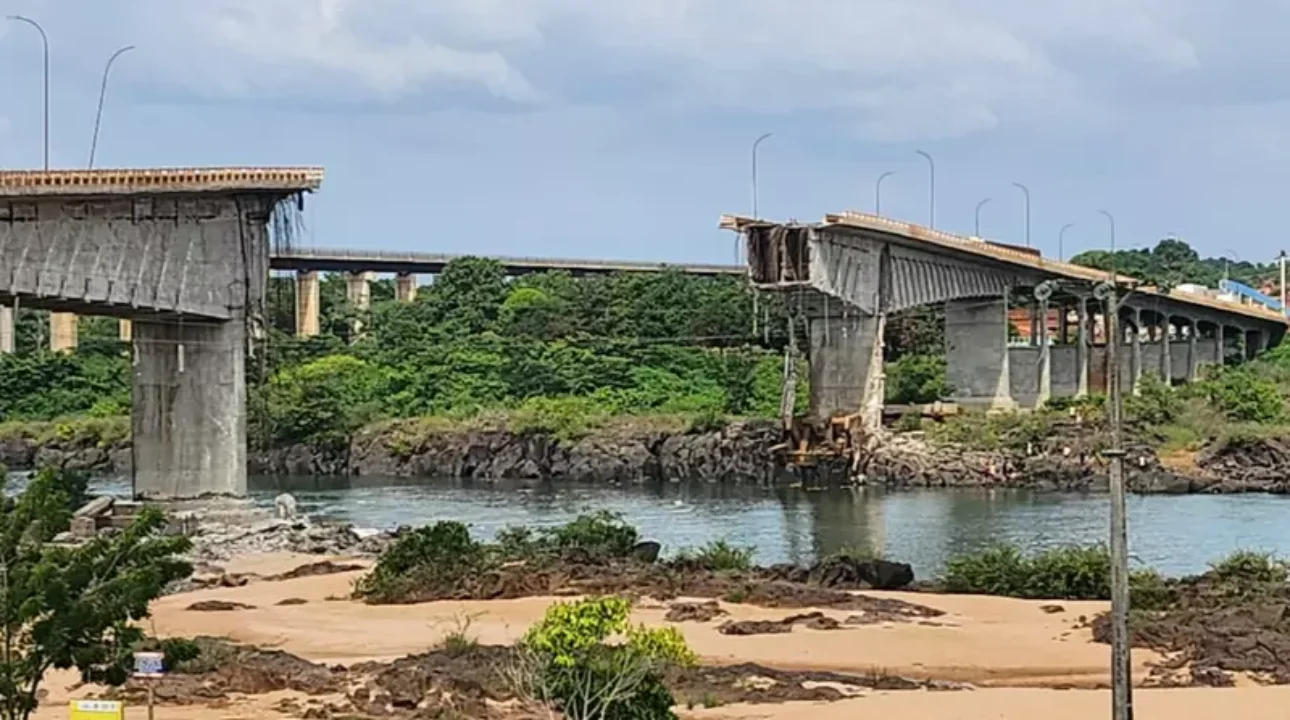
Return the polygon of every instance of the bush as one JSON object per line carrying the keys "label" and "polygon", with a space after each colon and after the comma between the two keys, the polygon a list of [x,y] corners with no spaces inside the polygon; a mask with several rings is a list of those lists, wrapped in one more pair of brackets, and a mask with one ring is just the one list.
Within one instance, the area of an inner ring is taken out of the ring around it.
{"label": "bush", "polygon": [[888,402],[899,404],[927,403],[937,401],[952,395],[952,388],[947,379],[947,366],[945,357],[941,355],[910,354],[902,356],[894,362],[888,364],[886,370],[886,398]]}
{"label": "bush", "polygon": [[1238,550],[1220,560],[1210,564],[1210,571],[1216,579],[1237,584],[1256,584],[1285,583],[1288,576],[1287,564],[1270,553],[1247,550]]}
{"label": "bush", "polygon": [[640,539],[636,528],[626,523],[621,514],[608,511],[599,511],[581,515],[566,525],[540,530],[540,540],[559,551],[577,548],[595,557],[610,558],[627,556]]}
{"label": "bush", "polygon": [[467,525],[454,521],[443,521],[432,525],[416,529],[400,537],[381,555],[372,571],[359,580],[355,588],[356,596],[376,602],[398,602],[411,587],[416,587],[419,592],[447,592],[457,586],[464,577],[480,569],[486,561],[484,547],[470,537]]}
{"label": "bush", "polygon": [[[663,720],[676,717],[671,710],[674,700],[662,679],[668,667],[694,665],[696,658],[676,628],[654,629],[629,625],[630,601],[613,596],[551,605],[544,618],[527,632],[518,647],[518,661],[510,676],[518,695],[556,706],[569,720]],[[607,643],[612,636],[625,636],[625,643]]]}
{"label": "bush", "polygon": [[1212,376],[1198,384],[1196,391],[1204,394],[1212,405],[1221,411],[1230,419],[1235,421],[1268,424],[1284,419],[1284,401],[1276,385],[1260,377],[1247,368],[1237,368],[1217,368]]}
{"label": "bush", "polygon": [[697,550],[682,550],[676,558],[676,563],[693,565],[714,572],[746,572],[751,569],[756,548],[734,546],[723,539],[711,542]]}
{"label": "bush", "polygon": [[1104,599],[1109,598],[1110,556],[1102,546],[1058,548],[1027,557],[1016,546],[1002,545],[974,554],[955,557],[948,562],[943,584],[949,592],[995,595],[1033,599]]}
{"label": "bush", "polygon": [[1125,411],[1128,418],[1149,425],[1163,425],[1174,422],[1182,414],[1184,407],[1184,399],[1154,373],[1145,373],[1139,382],[1138,393],[1125,399]]}
{"label": "bush", "polygon": [[597,407],[590,399],[575,397],[536,397],[525,400],[510,416],[512,432],[521,433],[538,433],[550,435],[565,442],[576,441],[604,423],[605,415],[603,408]]}

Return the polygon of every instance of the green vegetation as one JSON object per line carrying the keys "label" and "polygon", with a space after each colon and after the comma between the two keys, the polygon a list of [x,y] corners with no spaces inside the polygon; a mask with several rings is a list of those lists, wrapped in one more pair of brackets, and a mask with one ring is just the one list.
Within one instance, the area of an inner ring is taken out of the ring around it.
{"label": "green vegetation", "polygon": [[83,498],[85,484],[82,476],[45,470],[34,475],[18,497],[0,496],[0,646],[6,650],[0,658],[0,719],[25,720],[35,709],[43,676],[51,669],[77,669],[86,682],[120,684],[127,679],[133,650],[145,640],[137,622],[148,615],[148,603],[160,596],[165,586],[190,574],[191,567],[177,558],[190,547],[186,539],[160,536],[166,520],[158,511],[148,509],[129,527],[114,537],[101,536],[76,547],[52,545],[48,541],[69,527],[73,511]]}
{"label": "green vegetation", "polygon": [[673,562],[679,565],[698,567],[715,572],[747,572],[753,568],[753,561],[756,551],[755,547],[745,547],[735,546],[722,539],[710,542],[697,550],[681,550]]}
{"label": "green vegetation", "polygon": [[[569,720],[663,720],[676,717],[672,710],[674,698],[664,683],[665,672],[674,667],[692,667],[698,660],[675,628],[653,629],[629,624],[630,601],[615,597],[599,597],[572,603],[558,603],[549,608],[543,620],[530,629],[519,645],[517,665],[511,673],[518,695],[556,706]],[[618,635],[626,638],[624,642],[607,642]]]}
{"label": "green vegetation", "polygon": [[1257,288],[1263,282],[1277,277],[1277,266],[1272,263],[1259,264],[1240,261],[1230,261],[1224,258],[1203,258],[1185,242],[1177,239],[1167,238],[1159,242],[1153,249],[1144,248],[1119,250],[1114,253],[1098,250],[1080,253],[1069,259],[1073,263],[1108,271],[1113,269],[1120,273],[1160,287],[1174,288],[1183,283],[1193,283],[1215,288],[1224,276]]}

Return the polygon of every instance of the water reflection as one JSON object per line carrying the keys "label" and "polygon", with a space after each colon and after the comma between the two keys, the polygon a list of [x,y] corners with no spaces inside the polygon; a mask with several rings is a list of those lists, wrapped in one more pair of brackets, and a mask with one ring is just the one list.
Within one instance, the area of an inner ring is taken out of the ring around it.
{"label": "water reflection", "polygon": [[[514,524],[547,525],[562,523],[587,510],[606,509],[621,512],[647,536],[660,541],[669,549],[697,546],[718,538],[756,547],[758,563],[806,562],[843,548],[872,548],[887,557],[913,563],[920,578],[940,573],[948,556],[1008,541],[1031,551],[1071,543],[1096,543],[1106,539],[1109,508],[1105,496],[976,490],[935,490],[891,492],[865,488],[850,489],[756,488],[699,483],[622,487],[370,477],[252,477],[252,500],[269,508],[277,493],[292,492],[303,511],[372,528],[418,525],[449,519],[467,522],[478,537],[490,537],[499,529]],[[1241,547],[1290,554],[1290,499],[1255,495],[1137,496],[1129,498],[1130,546],[1134,561],[1171,573],[1198,572],[1209,561]],[[96,481],[95,490],[125,496],[130,491],[126,481]],[[19,489],[21,482],[11,481],[8,491]]]}

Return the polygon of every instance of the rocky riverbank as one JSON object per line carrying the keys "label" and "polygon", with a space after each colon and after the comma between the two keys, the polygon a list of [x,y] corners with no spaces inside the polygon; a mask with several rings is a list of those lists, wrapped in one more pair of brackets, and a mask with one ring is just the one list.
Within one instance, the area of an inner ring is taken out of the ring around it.
{"label": "rocky riverbank", "polygon": [[[1024,488],[1052,491],[1098,492],[1107,489],[1107,464],[1101,453],[1102,435],[1092,430],[1067,429],[1023,448],[981,450],[962,445],[931,442],[920,432],[891,434],[862,458],[823,458],[810,468],[789,468],[773,449],[782,440],[778,425],[771,421],[746,421],[703,432],[625,424],[603,428],[573,441],[542,433],[442,428],[424,429],[411,424],[378,426],[358,434],[347,447],[329,450],[302,444],[251,453],[248,464],[253,475],[349,475],[567,481],[600,484],[627,484],[691,480],[735,484],[767,484],[846,482],[902,488]],[[1290,436],[1216,440],[1195,451],[1162,455],[1149,444],[1128,443],[1125,476],[1132,492],[1168,494],[1266,492],[1290,495]],[[0,463],[14,471],[46,466],[108,474],[129,474],[131,455],[128,438],[99,439],[89,434],[43,435],[16,433],[0,437]]]}

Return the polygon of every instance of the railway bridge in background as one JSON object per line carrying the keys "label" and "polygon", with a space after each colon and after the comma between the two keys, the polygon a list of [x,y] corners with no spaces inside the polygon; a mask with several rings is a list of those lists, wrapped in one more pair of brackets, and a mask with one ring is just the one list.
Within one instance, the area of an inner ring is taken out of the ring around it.
{"label": "railway bridge in background", "polygon": [[[752,284],[761,291],[789,294],[805,327],[810,369],[810,415],[818,420],[847,416],[859,418],[862,427],[873,428],[880,422],[885,392],[882,345],[885,321],[893,313],[925,305],[944,304],[948,380],[957,404],[990,408],[1037,407],[1052,397],[1079,396],[1106,388],[1108,372],[1104,330],[1108,306],[1095,297],[1099,285],[1112,282],[1125,295],[1118,311],[1126,347],[1118,375],[1125,391],[1135,390],[1144,374],[1151,371],[1172,383],[1194,380],[1204,365],[1221,363],[1236,351],[1249,357],[1282,339],[1288,320],[1282,312],[1254,303],[1228,300],[1207,294],[1145,287],[1135,279],[1043,257],[1036,251],[943,232],[868,214],[841,212],[816,223],[779,223],[732,215],[722,217],[720,226],[743,234]],[[1022,345],[1011,340],[1010,305],[1026,309],[1032,330]]]}

